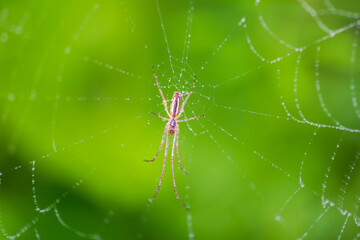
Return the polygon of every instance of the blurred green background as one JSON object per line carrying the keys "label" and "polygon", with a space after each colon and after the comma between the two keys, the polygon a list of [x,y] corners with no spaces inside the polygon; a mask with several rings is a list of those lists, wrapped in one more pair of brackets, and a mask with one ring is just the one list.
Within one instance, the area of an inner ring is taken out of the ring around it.
{"label": "blurred green background", "polygon": [[[0,6],[0,217],[1,239],[248,239],[293,239],[304,237],[311,239],[352,239],[358,235],[359,171],[359,148],[360,116],[357,103],[360,97],[360,51],[358,47],[359,33],[360,1],[310,1],[212,1],[196,0],[191,1],[157,0],[145,1],[36,1],[1,1]],[[166,98],[170,100],[175,91],[186,94],[196,73],[198,81],[185,109],[186,118],[206,114],[205,118],[180,124],[180,155],[183,167],[191,174],[187,176],[176,168],[175,175],[180,196],[191,209],[187,212],[177,200],[173,190],[170,157],[167,162],[161,190],[152,205],[147,202],[155,194],[162,168],[163,151],[154,163],[146,163],[142,159],[151,159],[158,150],[165,123],[150,112],[166,115],[150,67],[154,66]],[[159,13],[166,33],[165,38]]]}

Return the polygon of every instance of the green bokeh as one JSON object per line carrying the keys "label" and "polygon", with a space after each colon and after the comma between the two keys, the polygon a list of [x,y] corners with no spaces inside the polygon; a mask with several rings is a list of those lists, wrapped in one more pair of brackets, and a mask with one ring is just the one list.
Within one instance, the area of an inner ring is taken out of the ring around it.
{"label": "green bokeh", "polygon": [[[81,239],[85,238],[122,239],[295,239],[307,232],[310,239],[333,239],[339,236],[345,220],[349,216],[342,239],[356,237],[359,190],[359,120],[356,110],[360,77],[358,39],[360,3],[355,1],[308,1],[311,6],[302,1],[204,1],[159,1],[167,42],[162,29],[156,1],[66,1],[1,1],[0,6],[0,168],[1,175],[0,198],[2,239],[17,233],[20,239],[36,239],[37,234],[43,239]],[[167,100],[176,90],[186,94],[196,73],[198,81],[185,110],[186,118],[206,114],[205,118],[180,124],[180,153],[182,164],[191,175],[184,175],[176,166],[175,173],[179,195],[192,210],[183,210],[174,193],[171,172],[171,146],[160,192],[153,204],[147,202],[154,194],[160,177],[163,160],[163,151],[153,164],[141,160],[152,158],[158,149],[165,123],[150,112],[166,115],[150,67],[154,67]],[[322,197],[335,205],[322,206]],[[36,211],[35,197],[39,206],[44,212]],[[283,109],[283,101],[290,115]],[[352,78],[356,89],[351,89]],[[325,177],[330,165],[329,178]]]}

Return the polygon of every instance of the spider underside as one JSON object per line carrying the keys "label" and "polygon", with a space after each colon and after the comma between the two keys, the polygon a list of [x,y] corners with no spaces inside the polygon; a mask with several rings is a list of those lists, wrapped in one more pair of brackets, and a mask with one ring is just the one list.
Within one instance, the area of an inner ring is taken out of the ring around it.
{"label": "spider underside", "polygon": [[178,120],[184,111],[185,105],[190,96],[195,85],[196,80],[196,76],[194,76],[194,80],[191,88],[180,108],[181,96],[179,92],[175,92],[172,98],[172,102],[170,108],[170,113],[167,106],[167,101],[164,96],[158,81],[154,68],[152,68],[153,74],[159,91],[162,98],[163,104],[166,112],[169,118],[166,118],[152,112],[153,114],[167,122],[165,126],[159,150],[155,156],[152,160],[144,160],[152,163],[156,159],[163,147],[164,142],[166,137],[166,144],[165,149],[163,166],[159,182],[158,187],[154,196],[150,201],[151,202],[155,199],[160,189],[163,175],[166,163],[169,143],[169,134],[174,135],[173,140],[171,152],[171,159],[172,171],[174,190],[177,198],[185,209],[188,209],[182,201],[177,191],[176,186],[174,171],[174,151],[176,145],[176,150],[178,159],[178,163],[181,170],[186,174],[188,174],[183,168],[180,161],[179,152],[179,127],[178,123],[192,120],[205,116],[203,115],[187,119]]}

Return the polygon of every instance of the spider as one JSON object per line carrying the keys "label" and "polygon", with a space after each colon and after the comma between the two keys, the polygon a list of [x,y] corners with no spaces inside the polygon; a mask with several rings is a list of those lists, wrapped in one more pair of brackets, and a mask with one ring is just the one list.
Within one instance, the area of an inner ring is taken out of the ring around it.
{"label": "spider", "polygon": [[163,166],[159,182],[158,187],[154,196],[150,201],[151,202],[155,199],[160,189],[163,175],[166,163],[169,143],[169,134],[174,135],[173,139],[171,155],[172,174],[173,180],[173,184],[175,193],[182,206],[186,209],[188,209],[182,201],[177,191],[176,186],[174,171],[174,156],[175,144],[178,159],[178,163],[180,168],[184,173],[184,174],[188,175],[181,165],[180,161],[179,152],[179,127],[178,123],[192,120],[205,116],[203,115],[187,119],[178,120],[181,116],[184,111],[185,105],[190,96],[195,85],[196,80],[196,76],[194,76],[194,80],[191,88],[187,96],[184,101],[180,107],[181,94],[178,92],[174,92],[171,102],[170,113],[167,106],[167,102],[159,85],[157,77],[155,73],[154,67],[152,67],[153,74],[156,82],[156,84],[162,98],[163,104],[166,112],[169,118],[164,117],[152,112],[154,115],[166,121],[167,121],[162,138],[159,150],[155,156],[152,160],[144,160],[148,162],[152,162],[156,159],[163,147],[164,141],[166,137],[166,144],[165,149]]}

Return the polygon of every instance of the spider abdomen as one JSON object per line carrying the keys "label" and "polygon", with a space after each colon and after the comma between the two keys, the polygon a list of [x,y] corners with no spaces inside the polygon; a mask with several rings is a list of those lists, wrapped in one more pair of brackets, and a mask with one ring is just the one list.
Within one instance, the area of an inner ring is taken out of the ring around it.
{"label": "spider abdomen", "polygon": [[173,94],[172,101],[170,108],[170,115],[173,117],[177,117],[179,113],[180,106],[180,102],[181,96],[179,92],[176,92]]}

